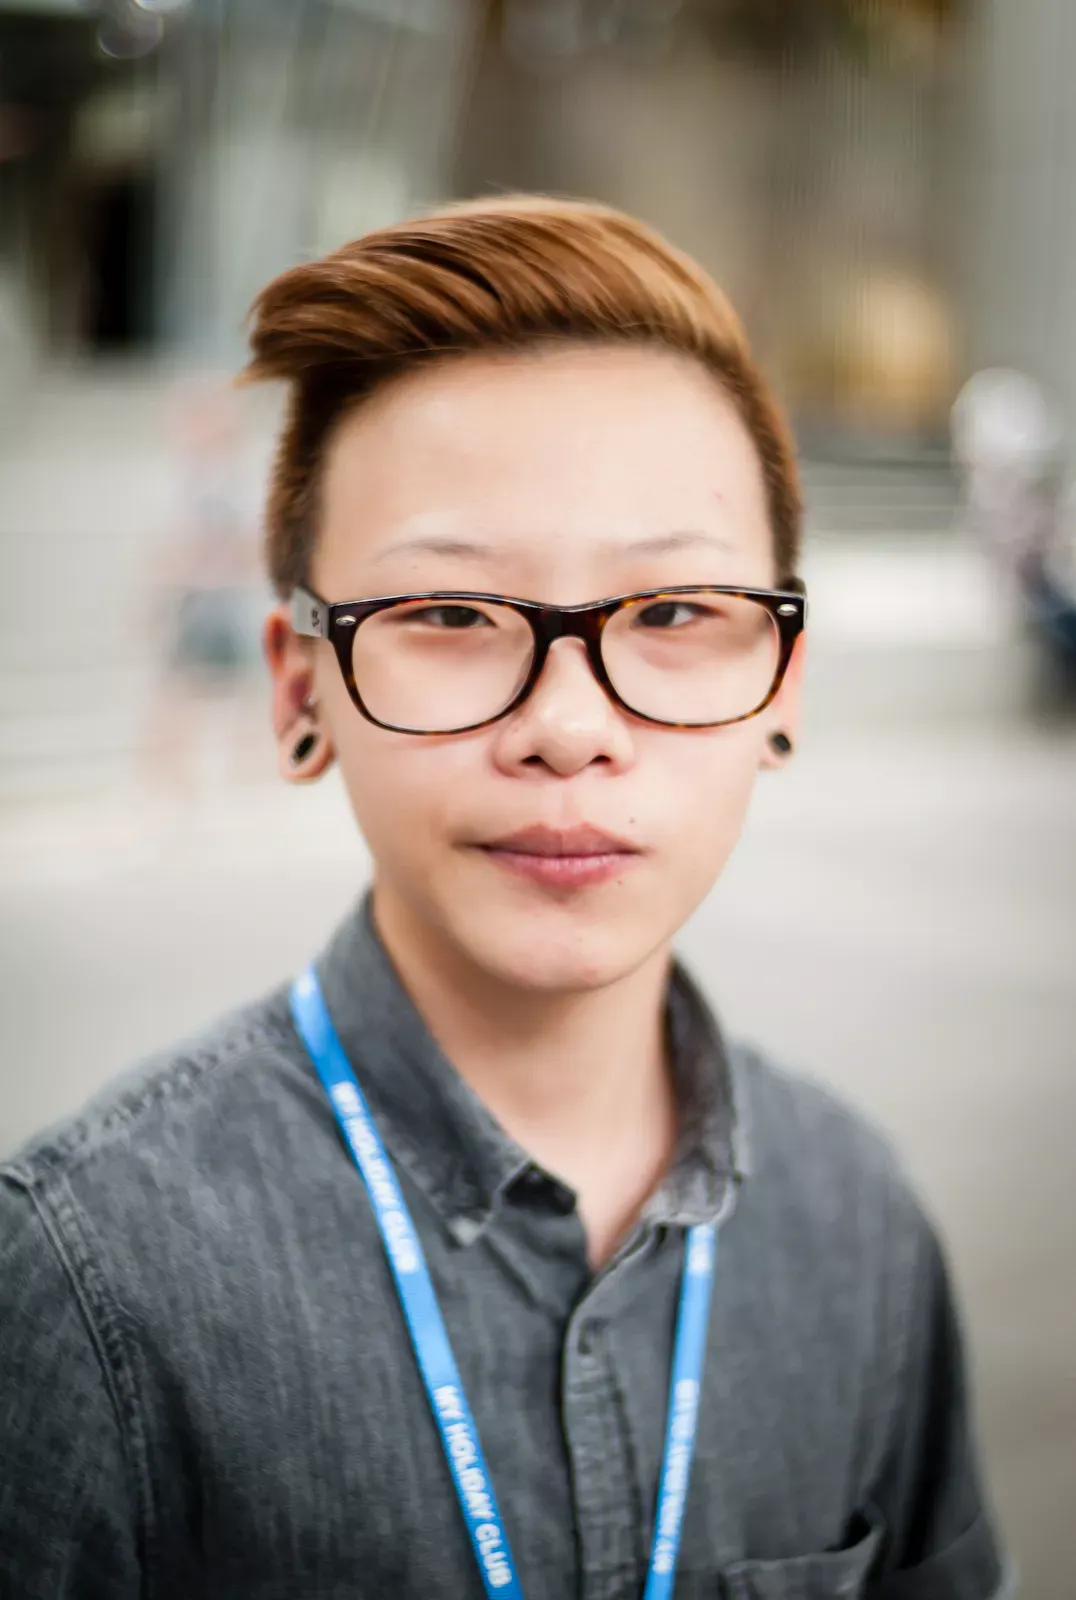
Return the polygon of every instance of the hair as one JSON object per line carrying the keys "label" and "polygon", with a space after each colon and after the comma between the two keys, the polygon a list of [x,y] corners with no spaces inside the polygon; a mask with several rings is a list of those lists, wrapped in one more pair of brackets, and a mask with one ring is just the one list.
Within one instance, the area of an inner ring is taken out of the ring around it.
{"label": "hair", "polygon": [[751,356],[742,326],[725,295],[697,264],[635,218],[597,204],[522,195],[464,202],[378,230],[273,279],[252,306],[250,380],[283,380],[289,387],[289,406],[280,436],[267,504],[266,540],[269,575],[280,597],[308,581],[316,534],[319,480],[326,446],[341,418],[387,385],[428,362],[477,353],[529,350],[551,341],[642,343],[694,357],[712,374],[733,402],[759,454],[780,583],[796,582],[802,509],[795,453],[785,421]]}

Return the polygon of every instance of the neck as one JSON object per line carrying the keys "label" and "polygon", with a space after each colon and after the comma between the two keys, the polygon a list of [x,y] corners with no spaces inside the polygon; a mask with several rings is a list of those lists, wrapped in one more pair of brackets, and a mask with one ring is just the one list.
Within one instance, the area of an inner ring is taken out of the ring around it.
{"label": "neck", "polygon": [[374,913],[379,933],[413,1003],[446,1056],[508,1134],[534,1161],[575,1190],[592,1260],[597,1265],[611,1253],[664,1173],[676,1141],[676,1108],[664,1037],[664,1016],[670,957],[664,948],[627,976],[598,990],[563,994],[523,989],[477,969],[394,897],[375,892]]}

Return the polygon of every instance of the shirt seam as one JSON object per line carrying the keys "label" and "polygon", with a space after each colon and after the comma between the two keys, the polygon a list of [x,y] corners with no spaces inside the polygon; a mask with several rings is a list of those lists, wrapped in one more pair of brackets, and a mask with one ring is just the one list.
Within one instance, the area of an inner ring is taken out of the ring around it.
{"label": "shirt seam", "polygon": [[[912,1292],[897,1298],[903,1301],[903,1316],[900,1331],[900,1358],[897,1365],[895,1393],[899,1406],[899,1397],[907,1392],[907,1382],[911,1372],[914,1355],[914,1332],[917,1310],[921,1302],[923,1286],[924,1241],[921,1230],[917,1230],[913,1236],[914,1249],[912,1279]],[[887,1213],[887,1231],[892,1239],[895,1233],[894,1218],[896,1195],[891,1191],[888,1198]],[[891,1297],[893,1288],[892,1274],[886,1274],[887,1286]]]}
{"label": "shirt seam", "polygon": [[[902,1397],[907,1394],[914,1356],[914,1334],[916,1310],[921,1292],[923,1245],[921,1236],[916,1232],[913,1236],[913,1245],[910,1292],[897,1294],[893,1270],[881,1272],[881,1310],[876,1332],[884,1353],[885,1330],[892,1320],[896,1335],[896,1359],[891,1362],[880,1361],[880,1380],[888,1399],[886,1428],[876,1430],[876,1447],[863,1475],[857,1501],[878,1505],[876,1492],[879,1476],[884,1473],[901,1421]],[[901,1235],[900,1214],[907,1197],[894,1182],[889,1182],[885,1199],[883,1263],[892,1263],[897,1254]],[[894,1532],[884,1514],[886,1544],[892,1540]]]}
{"label": "shirt seam", "polygon": [[150,1575],[156,1543],[156,1526],[147,1461],[147,1436],[139,1409],[133,1372],[126,1358],[123,1335],[117,1317],[109,1312],[109,1297],[102,1268],[92,1252],[75,1197],[60,1184],[50,1195],[38,1184],[25,1188],[54,1254],[69,1283],[96,1360],[101,1380],[114,1415],[136,1514],[136,1546],[139,1555],[140,1591],[147,1596],[151,1593]]}
{"label": "shirt seam", "polygon": [[221,1044],[175,1058],[163,1072],[153,1075],[148,1085],[132,1101],[120,1100],[99,1120],[78,1121],[74,1127],[63,1129],[52,1141],[44,1143],[24,1157],[16,1157],[0,1165],[0,1174],[5,1174],[29,1192],[47,1195],[54,1185],[62,1184],[91,1161],[117,1132],[130,1130],[146,1112],[175,1104],[186,1091],[197,1088],[212,1073],[241,1065],[252,1045],[288,1045],[288,1036],[282,1023],[273,1016],[262,1015]]}

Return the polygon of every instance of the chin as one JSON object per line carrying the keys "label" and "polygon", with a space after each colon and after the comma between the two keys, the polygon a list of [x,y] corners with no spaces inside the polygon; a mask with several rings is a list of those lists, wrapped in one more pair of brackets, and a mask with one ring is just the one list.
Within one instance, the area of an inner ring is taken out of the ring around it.
{"label": "chin", "polygon": [[616,983],[643,964],[666,940],[654,938],[655,921],[617,915],[614,908],[549,907],[488,910],[483,918],[446,918],[452,939],[473,965],[501,983],[537,994],[568,994],[594,991]]}

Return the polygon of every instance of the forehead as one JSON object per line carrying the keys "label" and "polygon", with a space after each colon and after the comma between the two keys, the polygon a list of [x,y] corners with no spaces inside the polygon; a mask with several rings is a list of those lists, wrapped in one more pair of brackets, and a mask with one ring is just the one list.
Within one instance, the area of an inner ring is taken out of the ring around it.
{"label": "forehead", "polygon": [[573,563],[612,561],[635,544],[657,549],[668,535],[694,535],[725,551],[723,571],[698,572],[698,581],[769,582],[773,560],[761,469],[755,446],[728,396],[698,362],[649,347],[577,345],[538,352],[455,358],[396,381],[342,421],[329,445],[324,466],[315,577],[335,590],[350,578],[365,593],[376,578],[420,579],[432,587],[470,580],[463,566],[502,564],[522,583]]}

